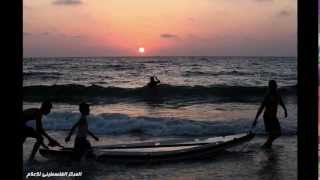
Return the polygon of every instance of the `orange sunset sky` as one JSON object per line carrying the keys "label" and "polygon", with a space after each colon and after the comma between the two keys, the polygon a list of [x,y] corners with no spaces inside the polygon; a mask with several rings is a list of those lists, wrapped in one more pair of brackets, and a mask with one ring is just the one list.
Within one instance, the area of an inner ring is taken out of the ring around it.
{"label": "orange sunset sky", "polygon": [[[23,34],[24,56],[29,57],[47,56],[45,57],[64,56],[152,56],[156,55],[163,56],[193,55],[232,56],[297,56],[297,0],[157,0],[37,0],[24,0],[23,11]],[[144,48],[144,52],[139,52],[138,48]]]}

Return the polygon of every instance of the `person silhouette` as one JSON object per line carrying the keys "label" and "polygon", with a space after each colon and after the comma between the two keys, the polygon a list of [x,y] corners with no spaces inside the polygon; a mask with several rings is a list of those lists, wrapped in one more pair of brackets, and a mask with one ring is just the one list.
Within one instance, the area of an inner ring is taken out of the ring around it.
{"label": "person silhouette", "polygon": [[[53,147],[54,146],[58,146],[62,147],[59,143],[48,135],[44,130],[42,124],[42,119],[43,115],[48,115],[51,111],[52,105],[51,101],[47,100],[42,103],[40,108],[33,108],[27,109],[23,111],[22,120],[22,128],[21,139],[22,143],[24,143],[26,138],[31,137],[36,139],[37,140],[33,147],[32,152],[29,158],[29,162],[30,161],[34,160],[35,155],[41,144],[44,148],[48,149],[48,147],[49,146]],[[33,128],[26,125],[26,123],[35,120],[36,122],[36,127],[34,130]],[[44,140],[42,136],[44,136],[50,141],[47,147],[44,143]]]}
{"label": "person silhouette", "polygon": [[76,160],[81,160],[82,157],[94,157],[94,156],[90,142],[87,139],[87,135],[89,135],[95,139],[97,141],[99,141],[99,138],[94,135],[88,128],[87,117],[90,113],[90,108],[89,104],[85,103],[81,103],[80,105],[79,103],[79,110],[81,114],[81,116],[79,120],[76,124],[74,124],[68,135],[65,139],[65,142],[69,142],[72,135],[76,128],[78,128],[78,131],[75,139],[74,148],[75,156]]}
{"label": "person silhouette", "polygon": [[264,121],[265,129],[268,134],[268,138],[266,142],[263,144],[262,148],[271,148],[273,141],[277,138],[281,136],[281,129],[279,121],[277,117],[278,105],[279,105],[283,108],[285,115],[286,118],[287,116],[287,110],[285,105],[277,89],[277,84],[275,80],[270,80],[268,84],[268,91],[260,107],[259,108],[254,121],[252,125],[252,127],[256,126],[258,118],[264,109],[264,112],[263,117]]}
{"label": "person silhouette", "polygon": [[160,80],[155,76],[151,76],[150,79],[149,83],[146,85],[150,88],[154,88],[158,86],[159,83],[160,85]]}

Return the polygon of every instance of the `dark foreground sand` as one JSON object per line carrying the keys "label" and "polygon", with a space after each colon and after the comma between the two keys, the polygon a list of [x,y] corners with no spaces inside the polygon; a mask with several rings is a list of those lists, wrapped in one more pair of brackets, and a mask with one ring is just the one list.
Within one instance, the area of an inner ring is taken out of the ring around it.
{"label": "dark foreground sand", "polygon": [[[245,146],[238,147],[231,149],[226,153],[210,159],[157,165],[124,166],[125,165],[91,162],[73,163],[75,162],[61,162],[49,161],[43,158],[38,154],[36,157],[38,162],[29,165],[25,161],[30,153],[34,140],[28,139],[24,145],[24,173],[25,177],[29,172],[40,172],[43,174],[49,172],[82,172],[82,176],[77,178],[73,177],[55,177],[45,178],[52,180],[60,179],[107,180],[145,179],[168,180],[204,180],[208,179],[223,180],[227,179],[234,180],[290,180],[297,179],[297,136],[284,136],[278,139],[271,150],[263,150],[259,148],[266,138],[259,135]],[[108,144],[142,140],[150,140],[149,138],[136,136],[105,136],[100,138],[100,142],[90,141],[94,144]],[[50,133],[62,143],[66,132]],[[41,178],[30,177],[27,179],[39,179]],[[72,147],[72,142],[66,145]]]}

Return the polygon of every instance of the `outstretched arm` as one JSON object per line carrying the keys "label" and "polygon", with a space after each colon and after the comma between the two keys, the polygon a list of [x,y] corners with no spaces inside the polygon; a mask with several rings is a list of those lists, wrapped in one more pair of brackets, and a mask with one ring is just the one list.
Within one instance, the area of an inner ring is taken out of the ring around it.
{"label": "outstretched arm", "polygon": [[99,138],[95,136],[92,132],[88,130],[88,134],[91,136],[97,141],[99,140]]}
{"label": "outstretched arm", "polygon": [[44,131],[42,123],[42,115],[38,114],[40,115],[37,115],[36,120],[36,130],[42,135],[46,137],[49,141],[49,146],[61,146],[58,142],[51,137]]}
{"label": "outstretched arm", "polygon": [[263,110],[265,106],[265,99],[260,106],[258,110],[254,121],[252,125],[253,126],[255,126],[259,117]]}
{"label": "outstretched arm", "polygon": [[159,84],[160,82],[160,80],[156,77],[158,76],[154,76],[156,80],[156,83]]}
{"label": "outstretched arm", "polygon": [[281,95],[280,97],[280,104],[283,109],[285,113],[285,117],[287,117],[287,110],[285,105],[283,101]]}
{"label": "outstretched arm", "polygon": [[42,115],[38,114],[40,115],[37,115],[36,120],[36,129],[40,134],[44,136],[50,141],[51,141],[54,139],[52,138],[44,131],[42,123]]}
{"label": "outstretched arm", "polygon": [[67,143],[69,141],[71,137],[74,132],[74,131],[79,124],[79,120],[76,124],[74,124],[69,133],[65,140]]}

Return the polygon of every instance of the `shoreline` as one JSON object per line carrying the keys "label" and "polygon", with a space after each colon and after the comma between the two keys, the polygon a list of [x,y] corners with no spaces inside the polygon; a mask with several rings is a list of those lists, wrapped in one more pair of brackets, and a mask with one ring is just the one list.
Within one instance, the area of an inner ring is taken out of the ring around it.
{"label": "shoreline", "polygon": [[[129,176],[135,179],[192,179],[198,178],[208,180],[213,178],[218,180],[227,179],[231,179],[235,177],[240,180],[255,179],[274,179],[289,180],[297,178],[296,169],[297,161],[296,157],[297,149],[297,135],[290,137],[281,137],[275,140],[272,150],[266,151],[259,148],[267,138],[257,137],[248,143],[238,147],[231,149],[229,153],[216,157],[211,158],[206,160],[170,163],[171,164],[152,165],[130,166],[119,164],[112,164],[91,162],[75,163],[64,163],[53,161],[49,161],[40,157],[38,153],[36,158],[39,162],[31,166],[25,165],[24,170],[25,174],[32,171],[48,172],[53,170],[60,171],[71,171],[76,172],[81,171],[84,173],[82,178],[95,180],[98,179],[114,179],[125,180]],[[110,144],[119,143],[142,139],[142,137],[136,136],[125,136],[116,138],[115,136],[112,137],[102,137],[101,140]],[[32,142],[24,145],[25,150],[24,152],[25,156],[30,153],[29,149]],[[89,140],[94,144],[97,142]],[[69,179],[69,177],[64,177],[64,179]],[[32,180],[37,178],[28,178]]]}

